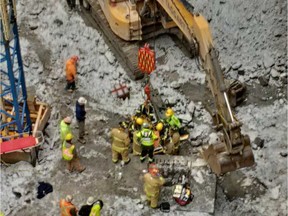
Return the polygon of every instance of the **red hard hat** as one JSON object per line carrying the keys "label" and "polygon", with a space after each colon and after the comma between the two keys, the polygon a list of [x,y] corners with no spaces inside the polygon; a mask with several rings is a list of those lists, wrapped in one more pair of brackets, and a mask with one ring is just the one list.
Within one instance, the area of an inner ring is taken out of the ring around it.
{"label": "red hard hat", "polygon": [[70,58],[76,62],[79,60],[79,57],[75,55]]}
{"label": "red hard hat", "polygon": [[157,175],[159,172],[159,170],[157,166],[155,166],[157,165],[153,163],[149,165],[149,169],[148,169],[150,174],[153,175]]}

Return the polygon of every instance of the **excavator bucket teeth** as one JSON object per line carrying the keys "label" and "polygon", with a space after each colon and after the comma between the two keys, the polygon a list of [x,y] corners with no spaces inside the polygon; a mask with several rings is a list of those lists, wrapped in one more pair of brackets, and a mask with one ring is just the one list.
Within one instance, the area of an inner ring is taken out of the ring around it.
{"label": "excavator bucket teeth", "polygon": [[242,168],[251,166],[255,164],[253,153],[250,145],[245,145],[242,154],[229,154],[225,151],[219,152],[219,148],[223,150],[222,145],[221,147],[217,146],[218,144],[216,145],[209,145],[207,149],[202,148],[202,155],[209,165],[211,169],[215,174],[219,175]]}

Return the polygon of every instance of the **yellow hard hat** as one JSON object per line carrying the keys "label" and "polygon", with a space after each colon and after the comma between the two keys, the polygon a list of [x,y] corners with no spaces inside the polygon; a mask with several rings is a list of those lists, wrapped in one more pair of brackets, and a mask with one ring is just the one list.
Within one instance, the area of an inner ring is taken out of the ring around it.
{"label": "yellow hard hat", "polygon": [[142,118],[138,118],[137,117],[136,122],[138,125],[142,125],[144,121]]}
{"label": "yellow hard hat", "polygon": [[73,139],[73,135],[70,133],[68,133],[65,138],[66,141],[72,140]]}
{"label": "yellow hard hat", "polygon": [[159,123],[156,125],[156,129],[157,131],[161,131],[163,128],[163,123],[159,122],[161,123]]}
{"label": "yellow hard hat", "polygon": [[173,115],[174,113],[174,111],[170,108],[169,107],[166,111],[165,115],[167,116],[165,117],[169,117]]}

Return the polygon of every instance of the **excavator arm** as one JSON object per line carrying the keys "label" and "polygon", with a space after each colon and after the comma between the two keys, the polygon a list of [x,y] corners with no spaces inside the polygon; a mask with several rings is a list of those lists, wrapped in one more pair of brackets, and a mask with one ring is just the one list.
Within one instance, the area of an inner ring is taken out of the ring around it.
{"label": "excavator arm", "polygon": [[[210,112],[213,118],[213,122],[218,130],[222,130],[223,134],[222,142],[216,145],[210,145],[207,149],[203,149],[202,153],[204,157],[208,162],[212,170],[217,174],[235,170],[239,168],[254,165],[254,159],[250,144],[249,137],[241,134],[241,124],[233,113],[231,107],[235,106],[239,100],[243,99],[241,93],[244,87],[236,82],[228,87],[226,86],[218,58],[218,53],[214,46],[208,22],[201,14],[194,13],[186,0],[83,0],[91,5],[93,16],[107,37],[121,58],[128,68],[132,70],[134,75],[137,74],[134,69],[134,62],[137,62],[137,54],[139,45],[132,42],[146,40],[161,34],[174,34],[183,42],[193,56],[197,56],[200,60],[198,62],[202,69],[205,71],[209,89],[214,97],[216,112]],[[111,35],[107,28],[108,24],[115,35]],[[101,18],[105,17],[106,21]],[[103,12],[103,17],[100,8]]]}
{"label": "excavator arm", "polygon": [[216,145],[211,145],[207,148],[203,148],[202,154],[215,174],[221,174],[244,167],[252,166],[254,163],[253,153],[250,144],[249,136],[241,134],[241,124],[233,113],[229,101],[229,94],[231,93],[225,84],[221,67],[218,58],[218,53],[214,46],[208,22],[201,14],[194,14],[187,10],[184,4],[179,0],[157,0],[157,1],[182,32],[189,43],[197,43],[198,50],[202,68],[206,73],[206,80],[207,78],[209,88],[214,98],[217,112],[212,114],[213,121],[217,128],[222,130],[223,134],[222,142]]}

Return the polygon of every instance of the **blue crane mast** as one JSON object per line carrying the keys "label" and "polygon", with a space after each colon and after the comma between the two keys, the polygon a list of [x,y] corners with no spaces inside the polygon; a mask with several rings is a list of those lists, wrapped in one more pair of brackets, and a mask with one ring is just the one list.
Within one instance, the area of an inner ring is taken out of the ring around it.
{"label": "blue crane mast", "polygon": [[[31,132],[32,126],[27,101],[27,95],[24,72],[21,54],[17,22],[16,11],[16,0],[0,0],[1,28],[0,49],[0,82],[1,86],[0,90],[1,98],[1,105],[0,109],[1,115],[1,122],[0,127],[1,129],[0,138],[8,134],[1,133],[6,129],[15,133],[21,134],[25,132]],[[12,107],[12,110],[7,110],[6,107]]]}

